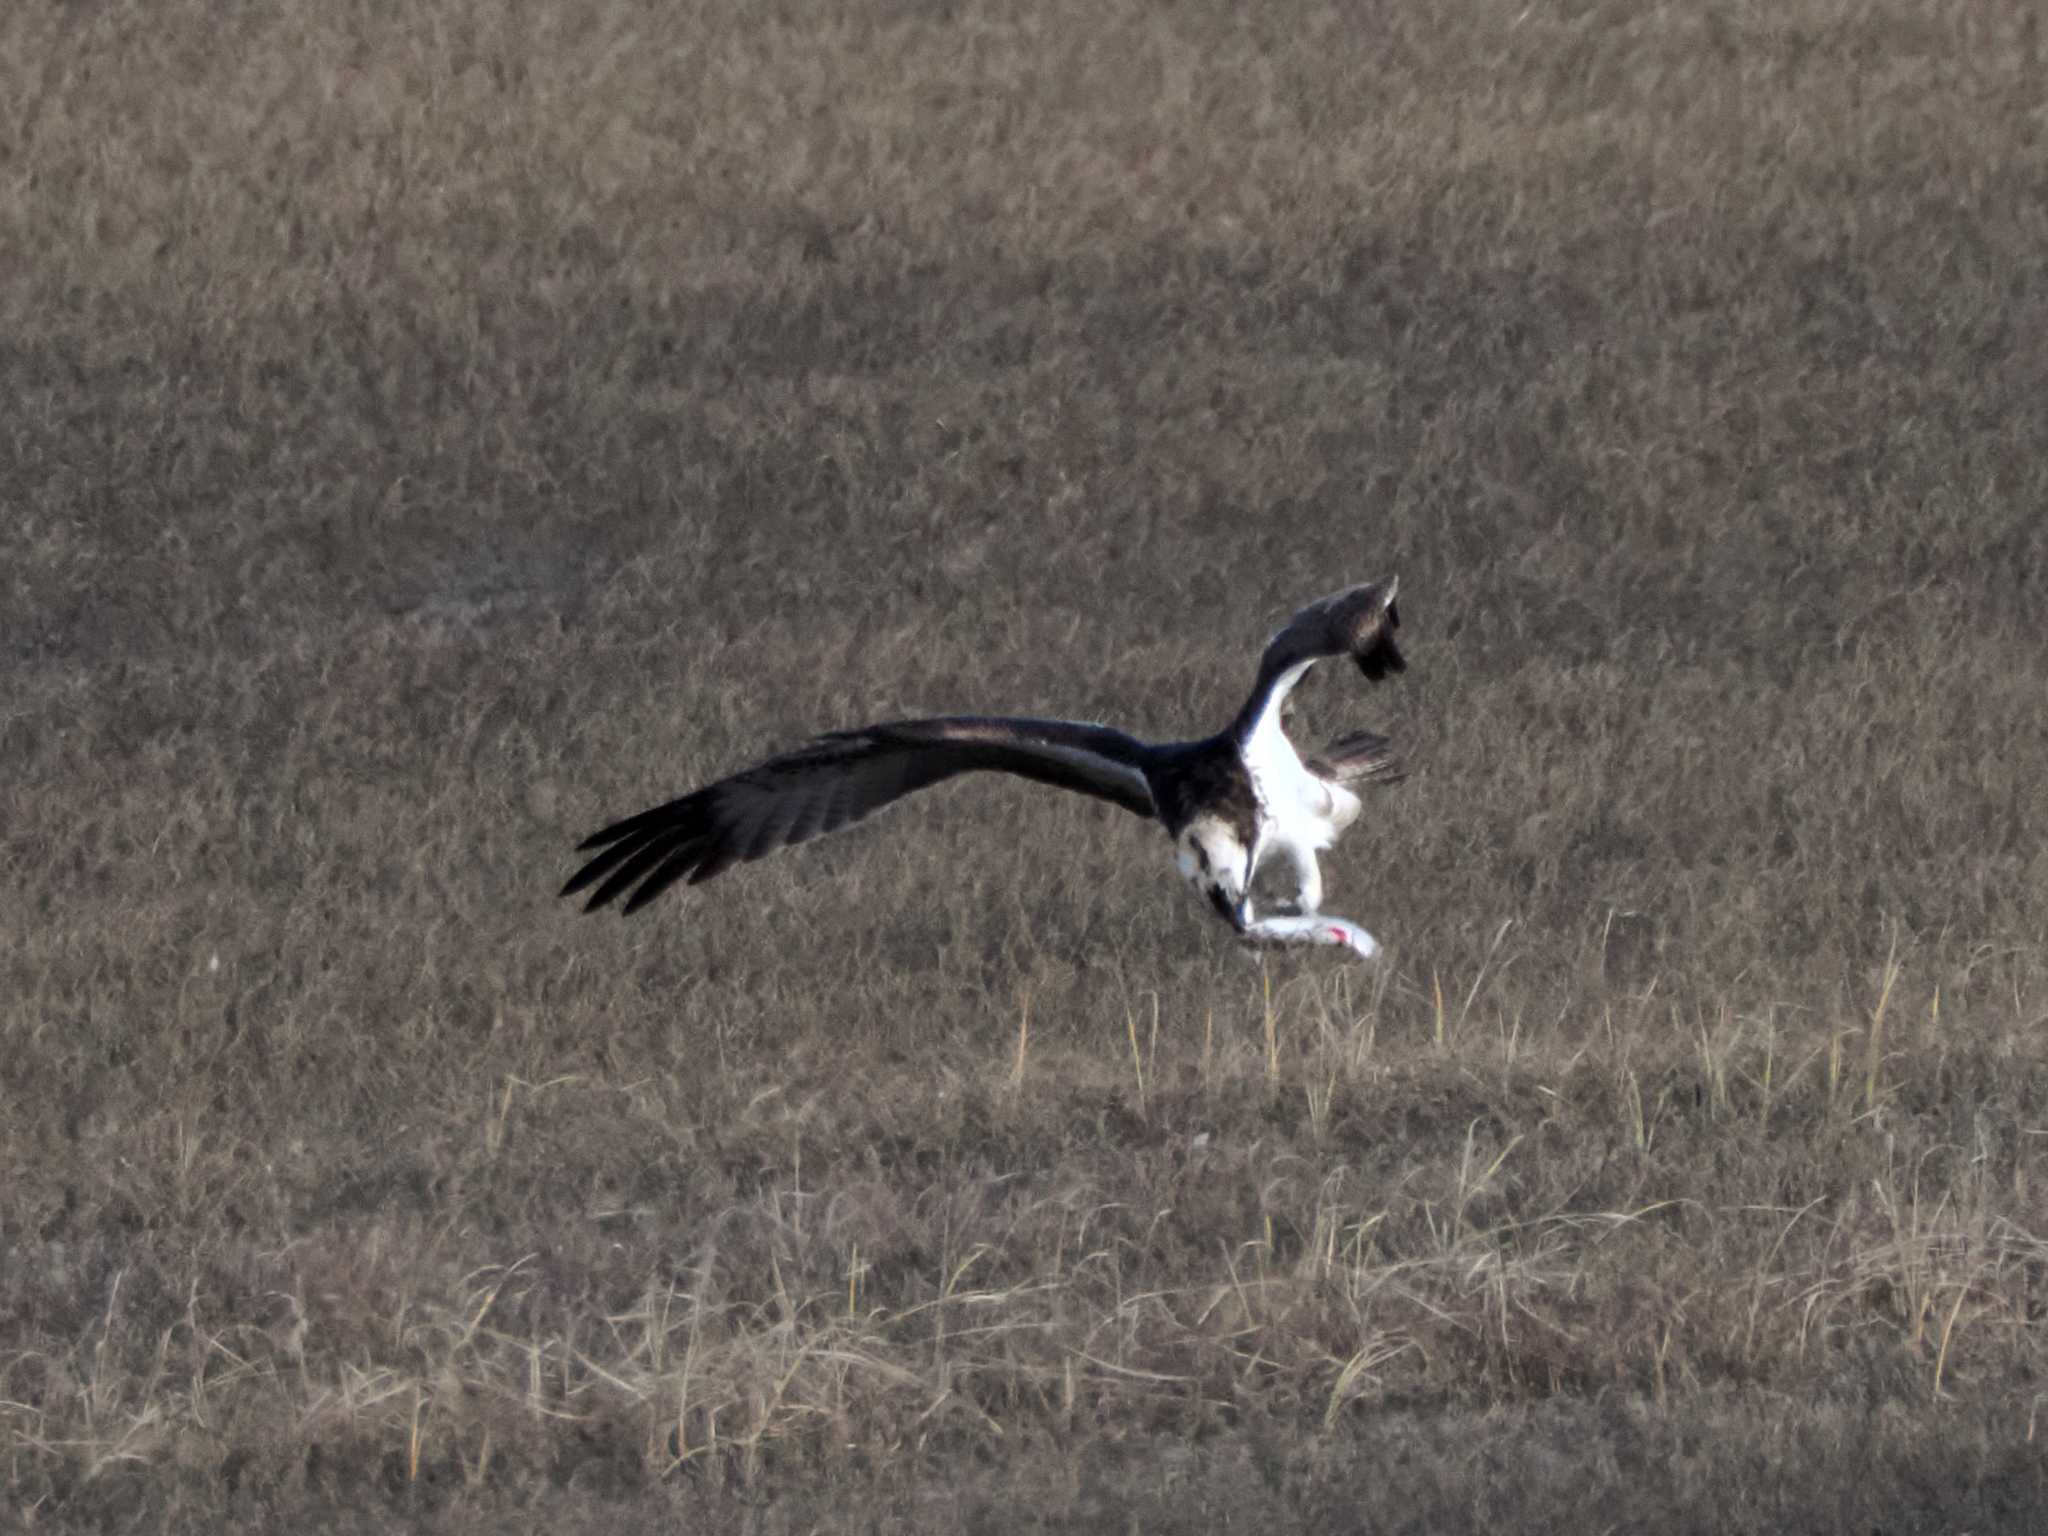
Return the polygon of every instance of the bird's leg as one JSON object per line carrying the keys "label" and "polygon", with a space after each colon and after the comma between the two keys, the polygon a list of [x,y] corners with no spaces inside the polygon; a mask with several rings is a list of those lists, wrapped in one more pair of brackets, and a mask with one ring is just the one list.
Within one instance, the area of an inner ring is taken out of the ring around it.
{"label": "bird's leg", "polygon": [[1296,901],[1298,911],[1305,915],[1315,914],[1319,910],[1323,894],[1322,880],[1314,850],[1306,844],[1287,844],[1287,852],[1295,870],[1298,887]]}
{"label": "bird's leg", "polygon": [[1288,854],[1300,880],[1300,913],[1262,915],[1254,904],[1251,879],[1265,840],[1255,838],[1253,847],[1240,853],[1213,840],[1189,837],[1176,850],[1179,871],[1247,946],[1254,949],[1316,945],[1343,947],[1366,959],[1377,955],[1380,946],[1370,933],[1346,919],[1321,915],[1315,909],[1321,898],[1321,882],[1312,851],[1288,846]]}
{"label": "bird's leg", "polygon": [[1323,887],[1314,847],[1306,842],[1264,834],[1263,829],[1247,858],[1243,893],[1239,902],[1239,919],[1248,921],[1253,915],[1251,889],[1261,868],[1283,858],[1291,868],[1295,878],[1296,891],[1292,903],[1293,911],[1310,915],[1320,909]]}
{"label": "bird's leg", "polygon": [[1258,917],[1246,911],[1238,931],[1241,942],[1261,948],[1323,945],[1347,948],[1361,958],[1375,958],[1381,947],[1371,934],[1357,924],[1346,919],[1317,913]]}

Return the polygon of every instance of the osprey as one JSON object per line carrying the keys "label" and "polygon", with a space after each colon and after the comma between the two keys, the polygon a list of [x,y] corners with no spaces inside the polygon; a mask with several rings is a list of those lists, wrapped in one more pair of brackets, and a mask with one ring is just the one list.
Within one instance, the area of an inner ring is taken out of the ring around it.
{"label": "osprey", "polygon": [[[1199,740],[1151,744],[1104,725],[1058,720],[965,716],[890,722],[835,732],[596,832],[578,847],[595,855],[564,885],[564,897],[595,885],[584,910],[597,910],[630,891],[622,910],[630,914],[681,879],[697,885],[738,864],[839,829],[921,789],[970,771],[999,771],[1092,795],[1164,825],[1181,874],[1244,942],[1261,946],[1332,945],[1372,958],[1380,948],[1370,932],[1348,919],[1324,914],[1317,853],[1330,847],[1361,811],[1355,787],[1402,776],[1387,739],[1369,732],[1347,735],[1304,760],[1283,730],[1284,701],[1318,660],[1347,656],[1373,682],[1406,668],[1396,642],[1396,581],[1352,586],[1301,609],[1266,644],[1250,695],[1225,730]],[[1295,874],[1295,898],[1256,911],[1251,892],[1259,868],[1270,860],[1285,860]]]}

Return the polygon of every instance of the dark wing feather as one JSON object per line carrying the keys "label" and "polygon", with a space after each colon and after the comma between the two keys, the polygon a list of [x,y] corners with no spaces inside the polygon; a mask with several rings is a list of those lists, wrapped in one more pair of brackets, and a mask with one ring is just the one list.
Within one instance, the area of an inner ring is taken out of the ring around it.
{"label": "dark wing feather", "polygon": [[1348,786],[1369,782],[1392,783],[1406,777],[1407,768],[1386,737],[1370,731],[1359,731],[1334,740],[1307,760],[1305,766],[1318,777]]}
{"label": "dark wing feather", "polygon": [[1389,597],[1382,609],[1361,615],[1358,629],[1352,636],[1350,647],[1359,670],[1368,680],[1379,681],[1406,669],[1406,662],[1393,636],[1400,623],[1397,604]]}
{"label": "dark wing feather", "polygon": [[911,793],[968,771],[1000,771],[1103,798],[1144,817],[1156,814],[1144,767],[1152,750],[1118,730],[1075,722],[979,717],[953,717],[889,723],[833,733],[675,800],[608,826],[584,841],[578,850],[595,854],[562,888],[566,896],[596,885],[585,910],[603,907],[630,889],[624,912],[636,910],[678,880],[701,883],[737,863],[752,860],[850,824]]}
{"label": "dark wing feather", "polygon": [[1395,598],[1397,581],[1366,583],[1336,593],[1304,608],[1274,638],[1268,650],[1282,652],[1291,661],[1351,654],[1364,676],[1377,681],[1406,667],[1393,635],[1400,623]]}
{"label": "dark wing feather", "polygon": [[1400,620],[1395,602],[1397,579],[1381,583],[1362,583],[1306,605],[1275,633],[1264,650],[1254,688],[1231,728],[1243,740],[1260,723],[1277,692],[1283,693],[1301,674],[1294,669],[1323,659],[1350,656],[1364,676],[1377,682],[1407,668],[1394,636]]}
{"label": "dark wing feather", "polygon": [[1351,655],[1365,675],[1376,681],[1407,666],[1393,636],[1400,622],[1395,597],[1397,580],[1382,583],[1365,583],[1335,593],[1303,608],[1273,636],[1262,659],[1262,670],[1278,673],[1302,661]]}

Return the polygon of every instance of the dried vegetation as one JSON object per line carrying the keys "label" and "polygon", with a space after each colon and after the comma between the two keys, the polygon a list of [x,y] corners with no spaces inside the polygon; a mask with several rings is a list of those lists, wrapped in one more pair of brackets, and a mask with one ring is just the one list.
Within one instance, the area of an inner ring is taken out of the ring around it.
{"label": "dried vegetation", "polygon": [[[36,1528],[504,1528],[1384,1529],[2039,1529],[2048,1219],[2048,749],[2047,78],[2033,13],[2000,3],[892,4],[169,4],[0,11],[0,978],[0,1502]],[[1392,729],[1417,766],[1331,862],[1332,902],[1389,943],[1386,965],[1246,964],[1174,882],[1156,833],[1031,787],[972,783],[619,924],[553,902],[575,838],[603,820],[826,725],[957,708],[1077,713],[1176,735],[1225,716],[1268,624],[1305,596],[1398,570],[1414,670],[1393,689],[1320,682],[1308,730]]]}

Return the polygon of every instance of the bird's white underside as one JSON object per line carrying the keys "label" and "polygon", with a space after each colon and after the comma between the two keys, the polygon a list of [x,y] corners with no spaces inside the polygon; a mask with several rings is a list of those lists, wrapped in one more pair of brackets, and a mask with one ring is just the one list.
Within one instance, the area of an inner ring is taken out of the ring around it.
{"label": "bird's white underside", "polygon": [[[1247,942],[1264,945],[1336,944],[1369,959],[1378,953],[1378,942],[1358,924],[1320,912],[1323,890],[1316,853],[1331,847],[1359,813],[1362,804],[1350,790],[1311,773],[1282,728],[1284,700],[1313,664],[1304,661],[1281,675],[1244,742],[1244,755],[1261,813],[1252,849],[1247,849],[1234,831],[1218,817],[1197,817],[1183,833],[1175,853],[1178,871],[1205,896],[1218,887],[1243,916],[1242,934]],[[1248,895],[1260,869],[1277,858],[1291,863],[1296,880],[1295,912],[1261,916],[1253,908]]]}

